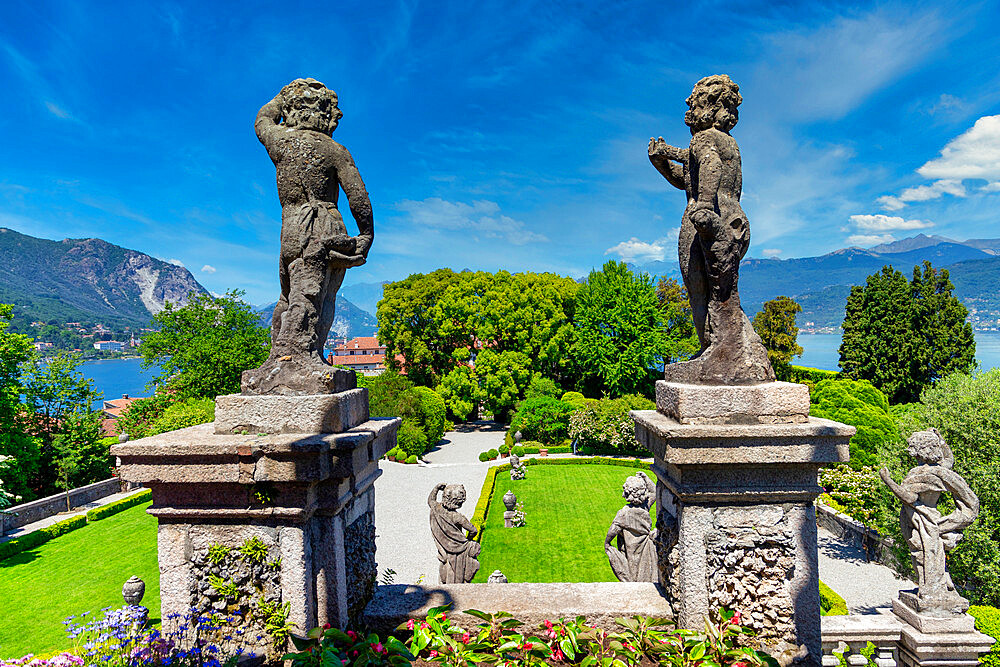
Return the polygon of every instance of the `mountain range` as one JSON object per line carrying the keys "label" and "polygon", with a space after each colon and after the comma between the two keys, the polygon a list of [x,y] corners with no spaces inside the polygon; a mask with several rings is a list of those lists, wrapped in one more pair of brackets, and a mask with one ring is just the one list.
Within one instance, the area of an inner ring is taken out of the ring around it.
{"label": "mountain range", "polygon": [[[351,338],[361,336],[375,336],[378,327],[375,316],[359,307],[346,298],[342,293],[338,293],[335,308],[335,317],[330,332],[330,337],[336,337]],[[277,302],[273,302],[258,309],[262,325],[271,326],[273,311]]]}

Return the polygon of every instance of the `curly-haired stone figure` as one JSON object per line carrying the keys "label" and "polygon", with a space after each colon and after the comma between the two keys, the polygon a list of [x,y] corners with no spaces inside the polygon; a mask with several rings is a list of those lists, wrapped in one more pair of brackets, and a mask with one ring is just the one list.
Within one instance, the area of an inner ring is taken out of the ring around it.
{"label": "curly-haired stone figure", "polygon": [[[428,498],[431,531],[436,544],[440,563],[439,572],[440,583],[470,583],[481,565],[476,558],[480,552],[480,544],[473,540],[478,530],[468,519],[457,511],[466,500],[466,493],[463,485],[448,485],[441,483],[434,488]],[[438,501],[438,494],[442,494],[442,502]]]}
{"label": "curly-haired stone figure", "polygon": [[[968,609],[969,602],[958,593],[946,569],[946,553],[954,548],[961,539],[963,531],[975,520],[979,510],[979,500],[965,481],[952,469],[954,458],[950,448],[935,428],[915,433],[908,440],[908,453],[920,464],[909,472],[901,484],[895,484],[886,468],[880,469],[880,476],[902,503],[900,519],[903,536],[909,547],[918,585],[917,596],[901,594],[901,600],[913,606],[918,611],[939,615],[962,614]],[[948,515],[942,515],[937,508],[942,493],[951,493],[956,509]]]}
{"label": "curly-haired stone figure", "polygon": [[682,218],[679,236],[679,260],[684,283],[687,288],[701,350],[691,361],[668,365],[665,374],[666,380],[697,384],[751,384],[774,380],[774,375],[764,347],[741,308],[737,287],[739,263],[747,251],[750,241],[749,223],[740,203],[742,184],[741,160],[738,145],[729,133],[738,122],[738,107],[742,102],[738,86],[725,75],[715,75],[700,79],[686,101],[689,107],[684,119],[693,136],[687,150],[669,145],[661,138],[649,140],[648,153],[651,163],[671,185],[686,191],[688,204]]}
{"label": "curly-haired stone figure", "polygon": [[[353,374],[333,369],[323,358],[324,345],[334,319],[335,297],[349,267],[364,265],[373,239],[373,217],[369,197],[349,151],[330,137],[342,116],[335,93],[313,78],[293,80],[259,111],[254,125],[257,135],[276,167],[278,193],[282,208],[282,220],[279,271],[281,294],[273,315],[270,358],[258,369],[243,373],[243,392],[255,394],[318,394],[354,388]],[[338,207],[339,191],[342,187],[360,232],[358,236],[349,236]]]}
{"label": "curly-haired stone figure", "polygon": [[655,498],[655,486],[646,474],[640,471],[626,479],[623,485],[623,496],[627,503],[616,515],[606,535],[605,550],[614,573],[620,581],[631,582],[656,582],[658,578],[655,540],[658,532],[652,526],[650,510]]}

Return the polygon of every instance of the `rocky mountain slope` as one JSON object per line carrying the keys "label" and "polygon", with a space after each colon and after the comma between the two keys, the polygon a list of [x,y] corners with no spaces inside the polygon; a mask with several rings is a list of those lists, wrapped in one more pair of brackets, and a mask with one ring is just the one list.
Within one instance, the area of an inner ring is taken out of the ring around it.
{"label": "rocky mountain slope", "polygon": [[[338,292],[335,310],[335,318],[330,333],[330,337],[342,337],[351,338],[359,336],[372,336],[376,334],[378,326],[375,316],[360,308]],[[277,303],[272,303],[258,309],[262,323],[270,327],[274,308]]]}
{"label": "rocky mountain slope", "polygon": [[14,303],[16,316],[48,321],[90,321],[107,325],[147,326],[153,314],[162,310],[165,302],[184,303],[191,292],[202,293],[207,292],[187,269],[95,238],[55,241],[33,237],[0,227],[0,303]]}

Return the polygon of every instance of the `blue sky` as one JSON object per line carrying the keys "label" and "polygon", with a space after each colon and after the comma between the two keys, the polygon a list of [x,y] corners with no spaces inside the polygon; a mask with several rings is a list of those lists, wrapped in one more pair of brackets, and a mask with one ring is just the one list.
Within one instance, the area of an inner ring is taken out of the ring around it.
{"label": "blue sky", "polygon": [[96,237],[184,264],[211,291],[242,288],[256,304],[277,298],[276,256],[280,218],[273,168],[251,128],[256,111],[293,77],[313,76],[337,91],[344,116],[334,137],[352,152],[373,200],[377,236],[367,266],[350,270],[346,284],[392,279],[438,267],[553,271],[578,277],[612,257],[640,262],[676,258],[675,237],[685,199],[649,166],[645,148],[650,135],[685,145],[684,100],[697,78],[725,72],[740,84],[744,100],[736,136],[744,160],[744,203],[752,226],[751,256],[800,257],[925,232],[960,238],[1000,237],[1000,13],[996,2],[858,4],[773,2],[465,2],[396,0],[328,3],[181,3],[31,2],[6,2],[0,30],[0,226],[47,238]]}

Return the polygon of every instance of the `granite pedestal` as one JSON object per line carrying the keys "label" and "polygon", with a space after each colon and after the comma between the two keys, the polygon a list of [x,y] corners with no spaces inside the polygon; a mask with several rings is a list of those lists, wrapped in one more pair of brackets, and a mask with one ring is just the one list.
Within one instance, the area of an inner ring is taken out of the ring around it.
{"label": "granite pedestal", "polygon": [[752,628],[763,645],[776,654],[802,653],[807,663],[821,664],[821,643],[816,520],[813,502],[821,491],[817,481],[819,467],[849,460],[848,444],[855,427],[808,416],[808,392],[805,386],[779,382],[742,386],[683,385],[660,381],[657,387],[657,411],[632,411],[638,440],[653,454],[657,483],[658,568],[660,585],[668,592],[680,627],[702,629],[705,617],[721,607],[741,611],[743,624]]}
{"label": "granite pedestal", "polygon": [[[217,399],[217,421],[113,446],[122,478],[151,488],[153,503],[147,512],[157,518],[162,619],[167,630],[193,608],[200,613],[243,613],[247,649],[260,649],[254,642],[266,616],[287,610],[287,622],[303,633],[325,622],[342,627],[358,616],[373,593],[376,577],[374,511],[374,482],[380,474],[377,461],[395,445],[400,419],[369,419],[366,388],[321,396],[224,396]],[[313,432],[293,432],[303,423]]]}

